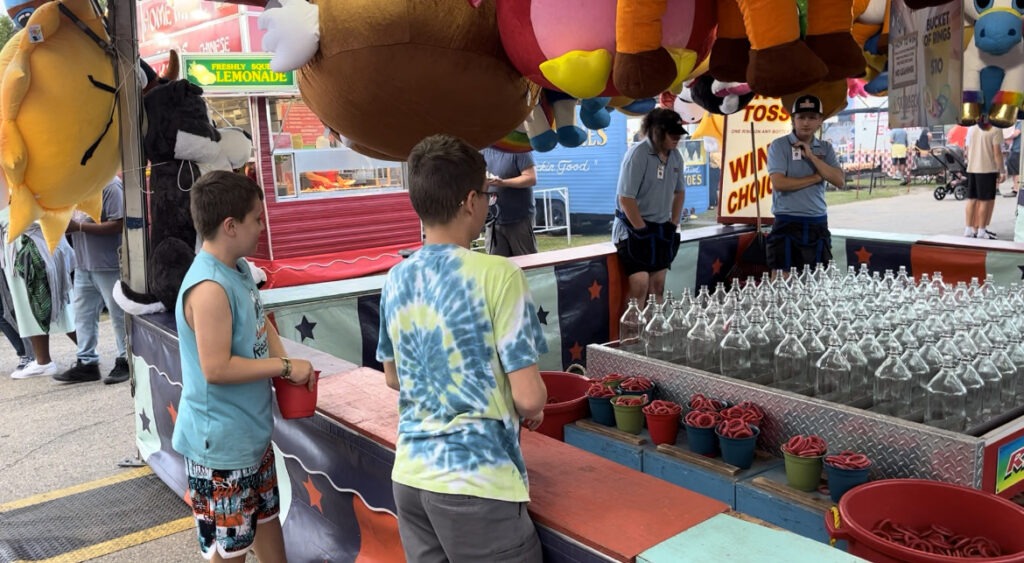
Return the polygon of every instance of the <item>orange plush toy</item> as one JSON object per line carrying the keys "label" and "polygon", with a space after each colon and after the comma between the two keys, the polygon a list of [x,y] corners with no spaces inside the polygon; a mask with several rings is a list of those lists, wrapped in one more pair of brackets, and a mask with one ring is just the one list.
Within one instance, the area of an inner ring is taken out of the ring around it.
{"label": "orange plush toy", "polygon": [[796,0],[720,0],[717,4],[718,36],[711,52],[710,74],[722,82],[747,82],[755,93],[773,97],[778,97],[800,91],[822,81],[830,82],[864,75],[865,63],[861,47],[852,39],[853,0],[807,0],[807,22],[806,37],[801,40],[797,4]]}

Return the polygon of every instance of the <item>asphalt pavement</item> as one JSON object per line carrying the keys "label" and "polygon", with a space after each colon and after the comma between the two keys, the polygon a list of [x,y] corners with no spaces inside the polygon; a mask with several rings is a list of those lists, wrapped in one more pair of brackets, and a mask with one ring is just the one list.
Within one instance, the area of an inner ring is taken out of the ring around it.
{"label": "asphalt pavement", "polygon": [[[133,405],[129,383],[106,385],[99,382],[63,386],[54,384],[47,378],[12,380],[7,375],[15,369],[18,360],[6,342],[0,343],[0,504],[125,472],[117,463],[135,456]],[[959,235],[963,232],[965,203],[950,198],[936,202],[931,193],[933,187],[922,185],[899,197],[861,201],[833,207],[829,211],[831,228],[855,229],[927,235]],[[200,561],[194,531],[189,530],[118,552],[94,560],[109,563]],[[991,229],[1006,239],[1013,236],[1015,199],[998,197]],[[103,320],[100,332],[101,372],[106,373],[113,367],[114,345],[110,321]],[[54,336],[51,343],[53,358],[65,369],[75,362],[76,347],[65,336]]]}

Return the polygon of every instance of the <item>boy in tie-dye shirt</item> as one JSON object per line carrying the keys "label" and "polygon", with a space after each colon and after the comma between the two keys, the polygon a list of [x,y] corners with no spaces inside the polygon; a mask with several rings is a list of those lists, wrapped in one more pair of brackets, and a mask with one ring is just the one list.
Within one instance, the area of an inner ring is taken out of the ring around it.
{"label": "boy in tie-dye shirt", "polygon": [[470,242],[479,235],[493,194],[487,192],[484,158],[463,140],[441,134],[422,140],[411,152],[408,163],[410,200],[425,226],[425,247],[390,271],[381,296],[378,360],[382,362],[389,387],[399,390],[399,423],[395,463],[392,475],[403,549],[409,561],[541,561],[540,543],[526,509],[529,498],[527,473],[519,443],[520,421],[532,430],[542,422],[547,393],[537,367],[538,355],[547,351],[523,271],[505,258],[469,251]]}

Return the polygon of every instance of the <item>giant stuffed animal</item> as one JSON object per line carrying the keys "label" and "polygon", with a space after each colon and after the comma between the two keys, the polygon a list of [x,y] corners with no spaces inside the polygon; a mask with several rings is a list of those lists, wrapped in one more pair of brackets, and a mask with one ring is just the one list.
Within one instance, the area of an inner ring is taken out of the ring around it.
{"label": "giant stuffed animal", "polygon": [[354,149],[368,156],[403,161],[412,147],[424,137],[436,133],[455,134],[478,148],[489,146],[522,123],[530,110],[527,82],[509,62],[502,48],[493,3],[474,8],[464,1],[426,2],[419,0],[322,0],[313,5],[305,0],[281,0],[281,7],[266,10],[259,18],[260,27],[267,29],[262,48],[275,53],[270,66],[277,71],[299,69],[298,80],[303,100],[326,125],[348,139]]}
{"label": "giant stuffed animal", "polygon": [[201,88],[185,80],[173,80],[152,89],[144,97],[147,125],[144,140],[145,154],[150,166],[148,190],[150,222],[148,264],[149,294],[136,293],[122,283],[115,287],[114,296],[125,311],[134,314],[144,314],[173,309],[180,286],[194,258],[197,238],[191,215],[189,188],[204,172],[215,169],[240,169],[251,157],[252,143],[242,131],[234,128],[217,130],[211,122]]}
{"label": "giant stuffed animal", "polygon": [[771,97],[778,97],[799,92],[819,82],[837,82],[864,74],[865,63],[861,47],[856,44],[851,36],[853,0],[807,0],[806,33],[802,38],[797,0],[721,0],[716,3],[718,25],[717,36],[711,54],[710,75],[723,82],[747,82],[755,93]]}
{"label": "giant stuffed animal", "polygon": [[714,29],[714,0],[493,0],[497,5],[498,26],[505,49],[516,68],[530,80],[545,87],[561,91],[579,99],[620,95],[635,99],[653,98],[666,90],[678,91],[682,83],[709,51]]}
{"label": "giant stuffed animal", "polygon": [[974,21],[973,35],[964,50],[963,63],[963,102],[958,122],[962,125],[989,124],[1003,128],[1013,126],[1024,98],[1024,41],[1021,34],[1024,8],[1018,0],[996,0],[989,2],[964,1],[965,18]]}
{"label": "giant stuffed animal", "polygon": [[[119,128],[115,103],[116,94],[112,53],[105,49],[110,40],[100,15],[89,0],[65,0],[46,3],[31,13],[24,29],[16,33],[0,52],[0,69],[4,69],[0,93],[0,163],[10,191],[10,241],[15,238],[37,219],[51,251],[63,237],[72,213],[78,208],[97,221],[100,216],[103,188],[120,168]],[[77,24],[60,7],[79,20]]]}

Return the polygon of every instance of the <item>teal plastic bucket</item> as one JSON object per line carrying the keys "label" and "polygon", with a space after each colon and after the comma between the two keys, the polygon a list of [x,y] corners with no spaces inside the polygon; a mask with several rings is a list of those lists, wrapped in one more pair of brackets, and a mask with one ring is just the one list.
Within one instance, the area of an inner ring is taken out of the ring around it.
{"label": "teal plastic bucket", "polygon": [[714,427],[706,428],[700,428],[691,426],[687,424],[685,426],[689,449],[694,453],[708,457],[715,457],[719,454],[718,441]]}
{"label": "teal plastic bucket", "polygon": [[852,488],[868,482],[870,466],[862,469],[844,469],[835,467],[825,462],[825,467],[830,495],[832,501],[838,503],[843,495]]}
{"label": "teal plastic bucket", "polygon": [[735,439],[722,436],[716,432],[718,439],[723,461],[742,469],[749,469],[753,463],[755,447],[759,433],[759,429],[753,425],[748,425],[755,434],[748,438]]}
{"label": "teal plastic bucket", "polygon": [[591,415],[594,421],[605,426],[615,426],[614,410],[610,402],[611,397],[588,397]]}

